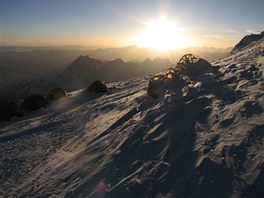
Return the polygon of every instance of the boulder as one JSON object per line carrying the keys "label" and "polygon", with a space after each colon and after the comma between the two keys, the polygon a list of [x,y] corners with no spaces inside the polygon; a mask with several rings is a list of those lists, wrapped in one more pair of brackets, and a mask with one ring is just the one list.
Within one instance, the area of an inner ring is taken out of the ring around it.
{"label": "boulder", "polygon": [[24,115],[24,114],[22,110],[16,103],[12,102],[7,102],[3,103],[0,107],[0,119],[1,121],[8,120],[12,117],[15,116],[16,116],[20,117]]}
{"label": "boulder", "polygon": [[89,92],[93,92],[98,93],[103,92],[107,92],[107,88],[106,84],[99,80],[97,80],[91,84],[87,89]]}
{"label": "boulder", "polygon": [[185,68],[181,71],[181,74],[190,76],[195,77],[202,75],[205,75],[207,73],[214,73],[218,71],[217,68],[213,67],[207,60],[200,58],[196,61],[197,62],[191,63],[186,64]]}
{"label": "boulder", "polygon": [[148,84],[148,87],[147,92],[150,97],[154,98],[158,98],[162,96],[163,92],[163,80],[165,77],[165,75],[161,75],[163,74],[159,75],[156,75],[151,78]]}
{"label": "boulder", "polygon": [[67,95],[65,90],[61,88],[55,88],[50,91],[49,92],[47,97],[49,101],[54,100],[56,100],[60,98],[66,97]]}
{"label": "boulder", "polygon": [[21,103],[22,108],[27,109],[25,110],[33,111],[39,109],[48,105],[48,100],[43,96],[39,94],[33,94],[29,96]]}

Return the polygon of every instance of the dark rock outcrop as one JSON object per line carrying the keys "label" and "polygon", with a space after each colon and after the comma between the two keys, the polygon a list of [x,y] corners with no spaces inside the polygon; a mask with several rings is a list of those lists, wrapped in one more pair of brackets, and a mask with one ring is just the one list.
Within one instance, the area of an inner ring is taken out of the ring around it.
{"label": "dark rock outcrop", "polygon": [[0,121],[9,120],[11,117],[16,116],[20,117],[24,115],[23,111],[22,110],[16,103],[12,102],[7,102],[3,103],[0,107]]}
{"label": "dark rock outcrop", "polygon": [[217,69],[210,64],[207,60],[200,58],[199,58],[197,62],[192,63],[188,63],[185,67],[181,72],[181,74],[188,75],[188,76],[197,77],[201,75],[205,75],[207,73],[213,73],[217,72]]}
{"label": "dark rock outcrop", "polygon": [[97,80],[91,84],[87,89],[89,92],[93,92],[98,93],[103,92],[107,92],[107,88],[106,84],[99,80]]}
{"label": "dark rock outcrop", "polygon": [[61,88],[55,88],[50,91],[49,92],[47,97],[49,101],[54,100],[56,100],[60,98],[66,97],[67,95],[65,90]]}
{"label": "dark rock outcrop", "polygon": [[39,109],[48,105],[48,100],[43,96],[39,94],[33,94],[29,96],[21,103],[21,107],[27,110],[32,111]]}

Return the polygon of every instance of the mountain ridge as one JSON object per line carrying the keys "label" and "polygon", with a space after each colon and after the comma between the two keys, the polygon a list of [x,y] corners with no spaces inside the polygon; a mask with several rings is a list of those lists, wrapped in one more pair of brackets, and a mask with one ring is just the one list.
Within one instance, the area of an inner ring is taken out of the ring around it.
{"label": "mountain ridge", "polygon": [[239,43],[237,43],[231,51],[231,53],[235,53],[234,52],[247,46],[254,42],[262,39],[263,37],[264,39],[264,31],[260,32],[262,33],[257,34],[253,34],[247,35],[240,40]]}

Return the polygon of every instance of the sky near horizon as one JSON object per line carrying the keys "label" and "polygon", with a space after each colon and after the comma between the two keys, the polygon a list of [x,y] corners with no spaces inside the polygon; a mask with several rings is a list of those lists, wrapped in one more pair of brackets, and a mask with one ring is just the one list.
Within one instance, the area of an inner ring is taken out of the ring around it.
{"label": "sky near horizon", "polygon": [[15,45],[38,46],[65,45],[111,46],[134,45],[164,49],[171,48],[178,48],[186,46],[208,46],[225,48],[231,47],[239,41],[244,35],[263,31],[264,27],[264,0],[188,0],[130,0],[38,0],[0,0],[0,45]]}

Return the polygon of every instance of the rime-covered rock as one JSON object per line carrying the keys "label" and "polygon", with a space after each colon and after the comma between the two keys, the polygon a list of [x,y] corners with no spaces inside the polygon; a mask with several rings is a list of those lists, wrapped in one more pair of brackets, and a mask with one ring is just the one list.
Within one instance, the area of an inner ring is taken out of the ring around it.
{"label": "rime-covered rock", "polygon": [[11,117],[16,116],[20,117],[24,115],[22,110],[16,103],[12,102],[8,102],[10,101],[3,103],[0,107],[0,119],[1,121],[5,120],[9,120]]}
{"label": "rime-covered rock", "polygon": [[87,89],[89,92],[93,92],[97,93],[102,92],[107,92],[107,88],[106,84],[99,80],[97,80],[91,84]]}
{"label": "rime-covered rock", "polygon": [[48,100],[43,96],[39,94],[33,94],[29,96],[21,103],[21,107],[27,110],[32,111],[39,109],[48,105]]}
{"label": "rime-covered rock", "polygon": [[51,92],[48,93],[48,97],[47,95],[49,101],[54,100],[61,98],[68,96],[67,95],[65,90],[61,88],[55,88],[49,91]]}

